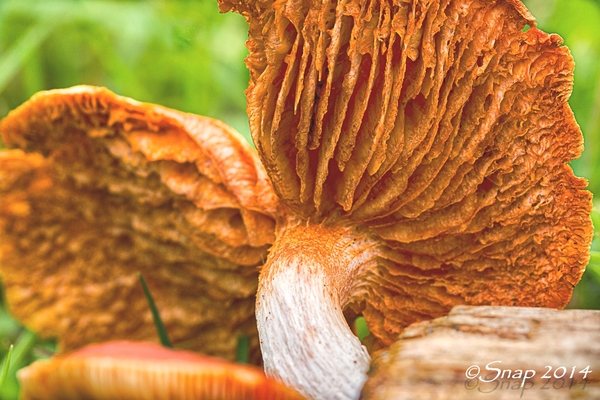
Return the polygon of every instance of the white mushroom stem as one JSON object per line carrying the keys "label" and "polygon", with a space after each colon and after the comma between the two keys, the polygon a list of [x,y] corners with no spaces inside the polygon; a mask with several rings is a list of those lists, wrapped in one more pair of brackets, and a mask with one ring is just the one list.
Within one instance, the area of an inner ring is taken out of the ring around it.
{"label": "white mushroom stem", "polygon": [[256,309],[260,342],[266,373],[314,399],[357,399],[367,376],[371,356],[350,329],[343,315],[343,308],[359,268],[371,258],[369,240],[358,238],[348,228],[328,228],[320,226],[297,226],[288,229],[278,238],[260,275]]}

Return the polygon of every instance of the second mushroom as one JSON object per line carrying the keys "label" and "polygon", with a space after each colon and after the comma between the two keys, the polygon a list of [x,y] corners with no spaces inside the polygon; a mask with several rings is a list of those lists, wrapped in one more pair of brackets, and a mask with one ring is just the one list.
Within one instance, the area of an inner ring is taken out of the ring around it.
{"label": "second mushroom", "polygon": [[[315,399],[349,399],[358,397],[370,363],[369,353],[347,325],[363,314],[373,336],[372,348],[388,347],[407,324],[444,315],[456,304],[480,304],[564,307],[588,260],[592,229],[590,217],[591,197],[567,163],[582,153],[582,136],[567,102],[572,86],[573,60],[558,36],[539,32],[531,15],[519,0],[375,1],[220,1],[221,10],[239,12],[248,20],[250,36],[248,114],[257,154],[222,124],[117,97],[103,89],[79,88],[38,95],[0,123],[4,144],[43,154],[29,156],[17,151],[0,159],[5,175],[2,191],[0,268],[14,313],[36,330],[50,329],[68,348],[91,342],[118,337],[148,338],[148,317],[122,321],[113,315],[127,316],[126,301],[133,294],[125,265],[132,262],[151,273],[149,279],[168,327],[186,321],[174,336],[187,342],[206,325],[219,342],[219,354],[231,357],[233,336],[214,327],[221,315],[209,311],[222,306],[225,330],[255,336],[249,321],[259,267],[256,312],[261,351],[267,373]],[[78,301],[88,298],[104,319],[74,322],[64,299],[75,294]],[[82,273],[73,248],[104,245],[86,252],[97,270]],[[34,245],[59,243],[65,257],[27,252]],[[96,228],[103,241],[81,242],[81,227]],[[22,278],[23,259],[35,270],[36,280]],[[127,237],[130,248],[116,247],[111,258],[102,255]],[[72,210],[68,220],[59,221],[62,206]],[[57,205],[55,198],[82,205]],[[44,291],[52,284],[60,288],[60,293]],[[200,351],[211,347],[207,343],[194,345]]]}

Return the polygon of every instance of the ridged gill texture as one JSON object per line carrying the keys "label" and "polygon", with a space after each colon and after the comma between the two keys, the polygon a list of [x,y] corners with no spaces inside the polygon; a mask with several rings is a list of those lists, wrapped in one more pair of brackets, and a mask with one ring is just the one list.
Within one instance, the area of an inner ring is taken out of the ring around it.
{"label": "ridged gill texture", "polygon": [[223,123],[125,99],[99,88],[80,87],[40,93],[0,122],[3,145],[24,148],[0,152],[0,270],[11,312],[30,328],[46,337],[58,337],[62,351],[109,339],[159,340],[137,274],[143,273],[169,334],[177,346],[233,359],[239,335],[250,336],[254,362],[259,360],[254,311],[258,271],[274,238],[276,198],[252,147]]}
{"label": "ridged gill texture", "polygon": [[90,346],[46,360],[38,361],[20,371],[18,375],[22,388],[21,400],[77,400],[82,399],[175,400],[179,399],[230,400],[300,400],[305,399],[292,389],[266,377],[260,368],[230,363],[225,361],[178,350],[169,350],[152,343],[129,342],[119,341]]}
{"label": "ridged gill texture", "polygon": [[248,66],[251,76],[247,97],[251,130],[259,155],[280,198],[299,218],[319,223],[335,215],[346,224],[367,227],[380,243],[378,266],[361,270],[347,306],[350,311],[363,314],[380,344],[390,344],[408,323],[446,314],[452,305],[461,303],[564,307],[587,262],[592,233],[590,193],[583,190],[587,182],[574,176],[568,163],[582,152],[582,135],[567,102],[572,90],[574,61],[558,36],[538,31],[533,17],[519,0],[319,0],[259,1],[220,0],[221,10],[241,13],[249,23]]}

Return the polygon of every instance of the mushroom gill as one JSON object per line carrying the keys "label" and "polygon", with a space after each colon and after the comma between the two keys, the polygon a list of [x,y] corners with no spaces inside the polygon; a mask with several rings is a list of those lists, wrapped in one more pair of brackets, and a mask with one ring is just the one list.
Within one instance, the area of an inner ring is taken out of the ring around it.
{"label": "mushroom gill", "polygon": [[29,150],[0,151],[0,270],[11,312],[31,329],[45,337],[58,337],[61,351],[78,348],[86,344],[115,339],[157,340],[152,318],[136,274],[142,271],[154,296],[170,336],[178,346],[233,360],[239,335],[250,336],[254,362],[260,361],[254,315],[258,269],[274,239],[272,215],[278,205],[268,180],[252,148],[238,134],[219,121],[181,113],[119,97],[105,89],[82,87],[39,93],[0,122],[3,144]]}
{"label": "mushroom gill", "polygon": [[[266,371],[315,398],[355,398],[364,380],[349,377],[363,376],[369,365],[364,350],[340,320],[345,315],[364,315],[378,347],[391,344],[406,324],[443,315],[455,304],[480,304],[564,307],[587,262],[592,233],[590,193],[583,190],[587,182],[574,176],[568,163],[582,152],[582,135],[567,102],[572,88],[574,62],[559,36],[546,34],[535,27],[535,20],[519,0],[409,0],[256,1],[220,0],[221,10],[242,13],[249,25],[247,65],[251,75],[247,98],[252,137],[277,194],[289,210],[287,218],[278,222],[277,237],[260,277],[257,304],[258,328]],[[311,362],[294,365],[298,353]],[[332,328],[318,330],[324,323]]]}

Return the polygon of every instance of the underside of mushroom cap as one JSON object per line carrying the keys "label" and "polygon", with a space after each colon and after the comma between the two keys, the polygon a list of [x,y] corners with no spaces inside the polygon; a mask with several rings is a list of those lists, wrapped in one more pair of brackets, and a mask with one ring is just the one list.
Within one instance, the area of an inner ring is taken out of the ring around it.
{"label": "underside of mushroom cap", "polygon": [[274,237],[274,214],[279,204],[253,149],[238,134],[219,121],[181,113],[119,97],[101,88],[78,87],[40,93],[1,121],[0,128],[5,146],[18,146],[31,153],[16,150],[0,151],[0,270],[11,312],[31,329],[45,337],[57,337],[62,350],[111,339],[158,340],[149,309],[136,273],[141,272],[147,281],[172,340],[179,346],[233,359],[239,335],[250,336],[255,361],[259,360],[254,315],[258,270]]}
{"label": "underside of mushroom cap", "polygon": [[251,134],[277,194],[300,218],[319,223],[339,214],[350,225],[367,226],[380,243],[377,266],[359,270],[347,312],[364,315],[372,332],[383,343],[390,344],[406,324],[446,314],[454,304],[466,303],[564,307],[587,265],[592,234],[590,193],[583,190],[587,182],[574,176],[567,163],[582,154],[582,134],[567,103],[572,89],[574,63],[561,38],[537,30],[534,18],[519,0],[422,0],[256,1],[220,0],[221,11],[233,10],[245,16],[249,25],[248,58],[251,80],[247,93]]}

